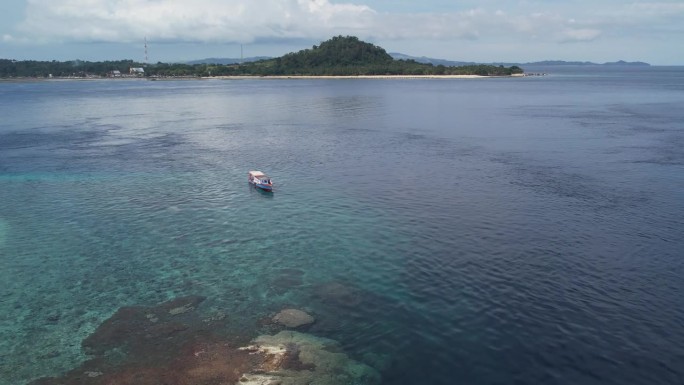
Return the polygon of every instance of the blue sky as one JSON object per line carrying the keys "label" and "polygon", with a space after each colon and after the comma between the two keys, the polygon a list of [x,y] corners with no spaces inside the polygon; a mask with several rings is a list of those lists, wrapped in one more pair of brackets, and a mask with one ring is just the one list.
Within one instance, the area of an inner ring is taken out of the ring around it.
{"label": "blue sky", "polygon": [[420,0],[168,0],[0,0],[0,58],[24,60],[112,60],[123,59],[144,60],[143,42],[147,37],[149,61],[178,61],[215,57],[239,57],[241,45],[245,56],[276,56],[306,48],[336,35],[353,35],[393,52],[461,61],[494,62],[524,62],[544,60],[572,60],[601,62],[621,60],[644,61],[657,65],[684,65],[684,0],[484,0],[474,1]]}

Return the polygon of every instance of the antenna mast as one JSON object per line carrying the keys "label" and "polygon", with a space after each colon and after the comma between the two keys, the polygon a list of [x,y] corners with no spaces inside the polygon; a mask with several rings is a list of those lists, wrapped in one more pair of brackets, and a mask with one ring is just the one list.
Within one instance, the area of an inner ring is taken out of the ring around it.
{"label": "antenna mast", "polygon": [[145,35],[144,44],[145,62],[146,67],[148,64],[148,49],[146,36]]}

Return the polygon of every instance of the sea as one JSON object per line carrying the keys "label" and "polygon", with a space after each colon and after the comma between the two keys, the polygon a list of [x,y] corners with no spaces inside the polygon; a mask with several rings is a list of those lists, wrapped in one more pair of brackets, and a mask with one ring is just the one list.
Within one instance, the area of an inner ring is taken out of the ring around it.
{"label": "sea", "polygon": [[[269,332],[263,321],[285,308],[301,309],[316,319],[301,332],[339,342],[339,351],[379,372],[382,384],[684,384],[684,67],[599,67],[524,68],[541,76],[465,79],[249,79],[147,80],[143,79],[0,81],[0,385],[27,384],[41,377],[59,377],[91,358],[81,344],[123,306],[154,306],[189,294],[206,298],[197,311],[226,316],[220,332],[250,339]],[[275,182],[274,193],[260,192],[246,182],[249,170],[265,171]]]}

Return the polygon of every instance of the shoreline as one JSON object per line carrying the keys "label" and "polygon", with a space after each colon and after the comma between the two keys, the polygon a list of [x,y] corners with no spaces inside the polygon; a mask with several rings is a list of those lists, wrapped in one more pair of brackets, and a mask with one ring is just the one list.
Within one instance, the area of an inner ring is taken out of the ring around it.
{"label": "shoreline", "polygon": [[202,77],[202,79],[236,80],[245,79],[468,79],[491,78],[525,77],[525,74],[512,74],[514,75],[496,76],[470,75],[284,75],[262,76],[249,75],[225,76],[220,76]]}
{"label": "shoreline", "polygon": [[271,76],[251,75],[223,76],[204,76],[206,77],[192,76],[162,77],[119,77],[115,78],[109,77],[63,77],[43,78],[33,77],[11,78],[0,78],[0,82],[23,82],[56,81],[85,81],[108,80],[157,80],[161,81],[178,80],[251,80],[255,79],[272,80],[303,79],[390,79],[475,79],[498,78],[526,77],[532,75],[522,74],[512,74],[514,75],[494,76],[472,75],[275,75]]}

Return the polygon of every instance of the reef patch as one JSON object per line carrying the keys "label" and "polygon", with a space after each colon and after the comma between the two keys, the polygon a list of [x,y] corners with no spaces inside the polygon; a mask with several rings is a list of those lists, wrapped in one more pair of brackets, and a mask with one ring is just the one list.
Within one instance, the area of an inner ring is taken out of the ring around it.
{"label": "reef patch", "polygon": [[[199,296],[186,296],[151,307],[141,306],[127,306],[121,308],[82,342],[83,349],[92,355],[92,359],[59,377],[40,378],[30,385],[155,385],[163,384],[186,385],[247,384],[258,385],[293,385],[380,384],[380,374],[369,366],[352,359],[342,351],[339,343],[333,340],[290,330],[282,331],[274,335],[262,335],[252,339],[226,335],[222,322],[207,322],[206,314],[202,314],[201,304],[206,298]],[[301,310],[288,313],[300,322],[313,322],[313,318]],[[228,318],[222,313],[218,319],[222,321]]]}
{"label": "reef patch", "polygon": [[281,311],[272,318],[273,322],[277,323],[289,328],[297,328],[303,326],[312,324],[316,320],[312,316],[305,312],[301,310],[288,308]]}

